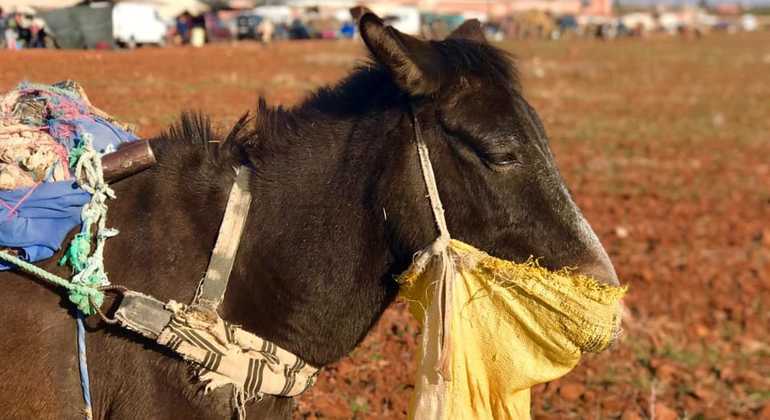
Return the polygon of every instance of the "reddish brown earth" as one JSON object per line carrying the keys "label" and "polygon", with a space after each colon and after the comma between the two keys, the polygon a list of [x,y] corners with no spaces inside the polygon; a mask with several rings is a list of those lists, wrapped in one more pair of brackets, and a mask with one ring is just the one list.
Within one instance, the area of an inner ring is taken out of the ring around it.
{"label": "reddish brown earth", "polygon": [[[606,43],[587,41],[504,44],[518,56],[527,94],[545,120],[560,167],[577,200],[607,248],[623,281],[630,285],[623,338],[608,352],[584,357],[584,362],[564,379],[537,387],[532,409],[537,418],[708,419],[739,418],[770,418],[770,117],[770,33],[711,37],[699,41],[678,39],[628,40]],[[82,83],[95,104],[124,120],[138,124],[144,136],[156,133],[184,109],[202,109],[226,126],[247,109],[253,109],[260,93],[274,103],[295,104],[307,91],[340,78],[363,56],[361,45],[347,42],[299,42],[262,47],[254,44],[222,45],[201,49],[144,49],[132,52],[0,52],[0,91],[8,90],[20,80],[51,82],[70,77]],[[317,386],[300,398],[297,418],[403,418],[411,388],[417,325],[397,302],[353,354],[324,371]]]}

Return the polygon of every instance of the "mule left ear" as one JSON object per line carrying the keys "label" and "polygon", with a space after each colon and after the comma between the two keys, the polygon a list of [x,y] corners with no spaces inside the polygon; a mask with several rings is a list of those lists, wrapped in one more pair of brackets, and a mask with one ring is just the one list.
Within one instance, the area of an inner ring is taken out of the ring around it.
{"label": "mule left ear", "polygon": [[355,23],[357,24],[361,21],[360,20],[364,15],[369,13],[374,14],[370,9],[364,6],[358,6],[352,7],[349,11]]}
{"label": "mule left ear", "polygon": [[377,61],[385,66],[390,70],[399,86],[411,95],[429,95],[438,91],[441,83],[443,64],[443,59],[440,54],[430,43],[402,33],[390,26],[386,26],[381,18],[370,12],[366,12],[359,18],[359,30],[366,45]]}
{"label": "mule left ear", "polygon": [[477,19],[471,19],[464,22],[447,37],[449,39],[464,39],[482,43],[487,43],[480,21]]}

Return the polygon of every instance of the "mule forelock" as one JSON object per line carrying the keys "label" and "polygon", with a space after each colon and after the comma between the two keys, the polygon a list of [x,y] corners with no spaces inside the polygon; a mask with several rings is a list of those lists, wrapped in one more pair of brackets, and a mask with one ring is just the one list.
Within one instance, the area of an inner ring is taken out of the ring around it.
{"label": "mule forelock", "polygon": [[432,41],[431,45],[439,51],[446,66],[450,69],[450,73],[456,78],[461,78],[470,76],[489,81],[496,85],[510,85],[519,90],[520,85],[519,74],[515,62],[515,58],[512,54],[488,44],[465,39],[447,39],[443,41]]}

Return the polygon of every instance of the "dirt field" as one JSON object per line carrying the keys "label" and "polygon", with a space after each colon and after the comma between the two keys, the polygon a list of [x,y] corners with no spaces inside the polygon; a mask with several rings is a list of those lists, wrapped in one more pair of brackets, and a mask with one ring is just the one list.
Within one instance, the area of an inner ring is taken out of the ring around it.
{"label": "dirt field", "polygon": [[[628,40],[606,43],[591,41],[505,44],[518,56],[527,95],[542,115],[561,169],[578,202],[606,246],[623,281],[630,284],[624,338],[607,353],[586,356],[581,366],[563,379],[536,388],[533,411],[537,418],[636,418],[675,419],[770,418],[770,102],[770,33],[710,37],[698,41],[677,39]],[[142,135],[154,135],[184,109],[205,109],[225,125],[255,105],[259,93],[274,103],[295,104],[307,91],[340,78],[362,57],[363,49],[357,42],[296,43],[262,46],[254,44],[216,46],[203,49],[146,49],[133,52],[0,52],[0,91],[7,90],[23,79],[47,83],[70,77],[82,83],[94,103],[123,120],[139,124]],[[351,356],[325,370],[317,386],[301,398],[297,415],[312,418],[403,418],[411,389],[412,357],[417,329],[401,303],[390,309],[375,330]]]}

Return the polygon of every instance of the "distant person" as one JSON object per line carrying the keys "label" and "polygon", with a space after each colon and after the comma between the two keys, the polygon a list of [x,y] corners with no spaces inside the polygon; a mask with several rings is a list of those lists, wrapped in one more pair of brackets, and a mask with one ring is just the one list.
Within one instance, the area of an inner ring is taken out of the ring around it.
{"label": "distant person", "polygon": [[271,42],[275,29],[274,25],[270,19],[262,19],[262,21],[258,24],[257,28],[261,41],[266,44]]}
{"label": "distant person", "polygon": [[599,24],[596,26],[595,33],[595,37],[598,39],[603,40],[607,40],[607,29],[605,25],[603,24]]}
{"label": "distant person", "polygon": [[192,21],[192,17],[189,12],[185,10],[183,13],[176,17],[176,29],[178,40],[180,44],[188,44],[190,41],[190,36]]}
{"label": "distant person", "polygon": [[20,43],[20,47],[27,48],[31,47],[32,42],[31,21],[28,17],[22,14],[18,13],[15,15],[17,38],[17,43]]}
{"label": "distant person", "polygon": [[291,39],[310,39],[310,34],[307,28],[303,22],[298,19],[294,19],[289,29],[289,34]]}
{"label": "distant person", "polygon": [[6,18],[5,23],[5,28],[4,32],[5,38],[6,48],[12,50],[18,50],[18,43],[17,22],[15,14],[11,14]]}
{"label": "distant person", "polygon": [[0,48],[3,48],[5,45],[5,28],[6,24],[5,23],[6,17],[4,11],[2,7],[0,7]]}
{"label": "distant person", "polygon": [[191,21],[190,44],[195,47],[201,47],[205,44],[206,40],[206,20],[205,15],[202,14],[192,17]]}
{"label": "distant person", "polygon": [[45,23],[40,17],[35,17],[32,21],[30,28],[31,36],[31,43],[30,48],[46,48],[46,42],[47,34],[45,28]]}

